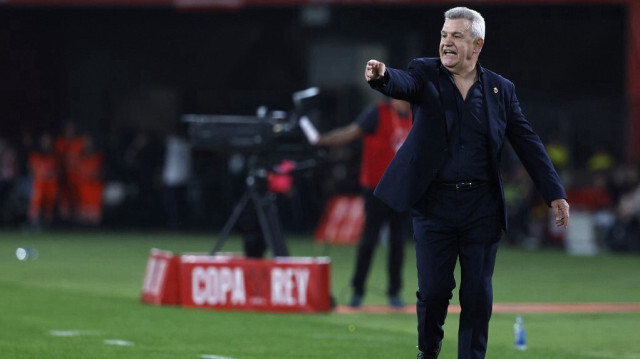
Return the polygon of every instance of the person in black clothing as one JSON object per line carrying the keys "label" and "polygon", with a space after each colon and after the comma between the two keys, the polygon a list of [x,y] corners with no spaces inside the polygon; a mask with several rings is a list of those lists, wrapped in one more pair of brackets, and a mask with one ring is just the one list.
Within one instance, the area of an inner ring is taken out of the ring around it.
{"label": "person in black clothing", "polygon": [[389,224],[388,282],[387,293],[391,307],[399,308],[405,306],[400,294],[402,286],[402,275],[404,256],[403,228],[406,213],[398,213],[374,196],[373,192],[387,166],[405,139],[411,127],[411,115],[409,103],[401,100],[389,99],[366,108],[352,124],[336,129],[320,136],[316,145],[325,146],[334,146],[346,144],[363,137],[363,148],[359,182],[361,187],[364,200],[365,222],[364,231],[358,246],[355,269],[352,282],[354,292],[350,302],[350,307],[361,307],[365,291],[365,285],[375,248],[378,242],[382,226],[385,222]]}

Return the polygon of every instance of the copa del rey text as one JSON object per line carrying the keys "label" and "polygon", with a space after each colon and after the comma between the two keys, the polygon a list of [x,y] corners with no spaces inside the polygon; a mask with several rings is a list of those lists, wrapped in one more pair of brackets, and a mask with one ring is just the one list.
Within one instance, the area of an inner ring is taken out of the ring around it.
{"label": "copa del rey text", "polygon": [[[197,266],[192,269],[191,282],[191,289],[193,303],[197,305],[243,305],[247,303],[247,289],[245,283],[245,274],[242,267],[205,267]],[[307,304],[309,278],[310,274],[308,268],[274,267],[270,269],[270,304],[276,306],[294,306]]]}

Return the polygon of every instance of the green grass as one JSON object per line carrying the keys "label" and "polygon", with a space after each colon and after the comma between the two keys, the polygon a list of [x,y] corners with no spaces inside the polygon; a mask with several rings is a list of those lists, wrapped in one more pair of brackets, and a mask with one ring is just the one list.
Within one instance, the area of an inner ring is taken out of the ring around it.
{"label": "green grass", "polygon": [[[142,280],[149,250],[154,247],[179,252],[207,252],[215,241],[214,235],[151,233],[106,233],[62,232],[40,233],[0,231],[0,358],[135,358],[205,358],[209,355],[239,359],[264,358],[390,358],[394,359],[415,358],[415,317],[408,314],[287,314],[231,312],[154,306],[141,303],[139,299]],[[640,257],[625,255],[603,255],[595,257],[571,257],[558,250],[530,252],[503,246],[499,252],[494,284],[495,302],[640,302]],[[513,349],[513,314],[493,314],[488,359],[536,358],[581,359],[606,358],[626,359],[640,358],[638,335],[640,313],[621,314],[524,314],[529,350],[522,352]],[[288,238],[291,254],[302,256],[330,256],[332,260],[332,290],[339,303],[345,304],[350,294],[349,285],[355,248],[318,246],[308,238]],[[385,304],[385,248],[377,251],[365,304]],[[415,262],[411,245],[407,243],[404,300],[413,304],[415,288]],[[457,315],[450,315],[447,320],[445,343],[441,359],[456,359]],[[20,246],[38,248],[39,256],[36,260],[17,261],[14,250]],[[240,244],[237,238],[230,238],[223,251],[240,251]],[[133,344],[129,346],[106,345],[106,340],[122,340]],[[75,336],[59,336],[66,332],[75,332]]]}

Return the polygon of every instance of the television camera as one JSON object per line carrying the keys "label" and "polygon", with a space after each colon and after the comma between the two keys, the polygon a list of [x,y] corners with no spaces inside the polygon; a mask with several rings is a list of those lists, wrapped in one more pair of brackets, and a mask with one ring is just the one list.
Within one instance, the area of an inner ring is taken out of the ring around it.
{"label": "television camera", "polygon": [[205,149],[228,153],[238,153],[257,154],[261,157],[268,157],[288,155],[298,157],[311,155],[313,151],[314,135],[314,127],[309,131],[308,125],[313,123],[310,118],[317,117],[318,111],[312,99],[319,94],[318,88],[313,87],[293,94],[294,109],[289,112],[277,110],[269,112],[265,106],[258,107],[255,116],[237,115],[222,115],[188,114],[183,115],[182,121],[188,123],[188,133],[190,141],[195,148]]}
{"label": "television camera", "polygon": [[268,248],[273,256],[288,256],[289,252],[285,243],[275,202],[276,194],[268,183],[271,173],[277,172],[276,165],[285,159],[291,161],[295,165],[287,171],[291,174],[316,166],[316,158],[323,156],[321,150],[313,146],[317,140],[318,134],[313,123],[320,114],[313,100],[319,93],[317,86],[293,93],[294,110],[290,111],[268,111],[265,106],[259,106],[255,116],[184,114],[182,121],[187,123],[189,141],[196,149],[227,153],[242,153],[247,155],[247,176],[245,180],[246,190],[235,206],[218,237],[211,254],[219,252],[232,229],[249,203],[253,204],[262,234]]}

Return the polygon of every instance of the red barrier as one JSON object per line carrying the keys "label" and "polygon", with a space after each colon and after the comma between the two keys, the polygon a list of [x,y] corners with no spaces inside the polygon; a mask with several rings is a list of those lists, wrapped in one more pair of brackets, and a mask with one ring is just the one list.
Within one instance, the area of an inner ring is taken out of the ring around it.
{"label": "red barrier", "polygon": [[144,302],[158,305],[163,304],[179,304],[179,298],[178,267],[179,257],[168,251],[164,251],[152,248],[147,264],[143,284],[141,299]]}
{"label": "red barrier", "polygon": [[331,310],[330,289],[330,260],[326,257],[281,257],[270,259],[252,259],[228,255],[219,255],[189,254],[178,256],[154,248],[149,258],[143,286],[142,301],[154,304],[179,304],[185,307],[194,307],[218,309],[281,312],[322,312]]}
{"label": "red barrier", "polygon": [[358,195],[339,195],[331,198],[327,204],[314,234],[316,242],[324,244],[332,244],[353,245],[357,243],[362,234],[364,226],[364,202],[362,197]]}

